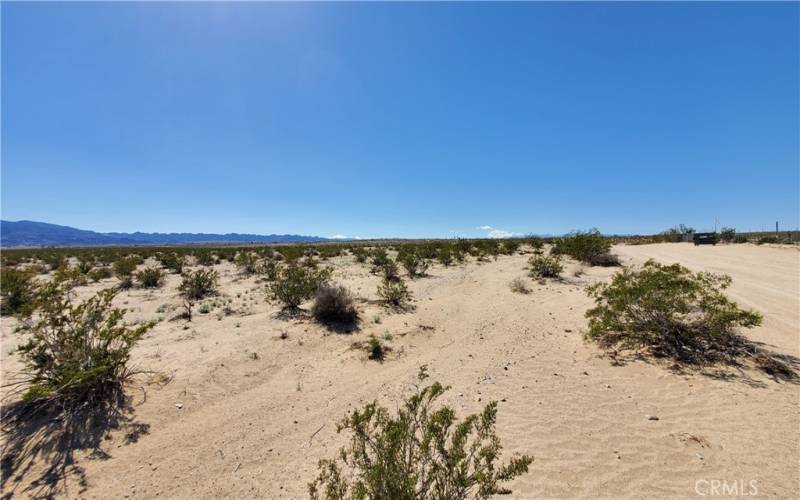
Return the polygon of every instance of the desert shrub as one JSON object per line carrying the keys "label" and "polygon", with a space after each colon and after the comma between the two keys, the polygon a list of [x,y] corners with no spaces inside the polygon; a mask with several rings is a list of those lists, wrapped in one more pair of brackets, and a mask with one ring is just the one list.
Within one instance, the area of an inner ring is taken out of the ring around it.
{"label": "desert shrub", "polygon": [[372,360],[379,361],[383,361],[389,351],[389,347],[388,347],[378,338],[374,334],[370,334],[366,347],[368,354],[368,358]]}
{"label": "desert shrub", "polygon": [[328,282],[323,282],[318,285],[314,297],[314,303],[312,309],[312,313],[315,319],[323,323],[335,322],[346,323],[352,323],[356,322],[358,318],[358,314],[353,297],[349,290],[343,286]]}
{"label": "desert shrub", "polygon": [[46,265],[48,265],[51,271],[54,271],[58,269],[67,265],[67,261],[63,254],[47,254],[42,256],[42,259]]}
{"label": "desert shrub", "polygon": [[702,272],[694,273],[679,264],[663,265],[651,260],[638,269],[623,269],[615,274],[610,284],[598,283],[588,288],[588,294],[595,299],[596,305],[586,313],[589,323],[587,338],[605,347],[618,347],[624,349],[644,349],[658,356],[668,357],[681,362],[702,363],[720,361],[734,361],[736,357],[760,355],[755,347],[735,332],[737,328],[751,328],[761,324],[762,316],[756,312],[741,309],[722,293],[731,283],[731,277]]}
{"label": "desert shrub", "polygon": [[540,255],[543,253],[544,243],[542,239],[538,238],[534,238],[530,240],[530,244],[533,250],[534,255],[535,254]]}
{"label": "desert shrub", "polygon": [[92,262],[88,260],[80,260],[77,265],[76,267],[81,274],[87,274],[92,270],[93,266],[93,262]]}
{"label": "desert shrub", "polygon": [[296,265],[288,265],[281,270],[275,281],[267,285],[267,290],[271,298],[282,303],[285,308],[295,309],[302,303],[312,297],[320,284],[326,281],[331,276],[331,270],[328,268],[318,271],[313,269],[304,268]]}
{"label": "desert shrub", "polygon": [[213,253],[209,250],[204,249],[200,249],[194,251],[193,255],[197,264],[203,266],[210,266],[214,265],[216,261]]}
{"label": "desert shrub", "polygon": [[510,289],[515,293],[526,294],[530,293],[530,290],[528,289],[526,281],[523,279],[518,277],[511,281],[509,285]]}
{"label": "desert shrub", "polygon": [[391,261],[388,254],[384,248],[379,247],[372,250],[371,255],[371,261],[373,268],[373,272],[377,272],[381,271],[386,264]]}
{"label": "desert shrub", "polygon": [[0,295],[2,298],[0,304],[0,314],[5,315],[11,315],[21,313],[30,306],[35,296],[36,286],[33,279],[33,274],[26,271],[9,268],[3,268],[0,272]]}
{"label": "desert shrub", "polygon": [[453,249],[449,246],[443,246],[438,249],[436,256],[437,261],[445,266],[449,266],[453,264],[454,260]]}
{"label": "desert shrub", "polygon": [[159,255],[158,259],[161,265],[165,268],[176,274],[182,274],[185,262],[184,257],[173,252],[169,252],[167,253],[163,253]]}
{"label": "desert shrub", "polygon": [[100,280],[109,278],[113,276],[112,268],[105,266],[101,267],[97,267],[93,269],[88,273],[88,277],[94,282],[99,282]]}
{"label": "desert shrub", "polygon": [[246,275],[250,275],[255,274],[258,270],[259,257],[255,253],[247,251],[242,251],[237,253],[234,262],[241,272]]}
{"label": "desert shrub", "polygon": [[160,287],[163,279],[163,274],[160,269],[153,267],[147,267],[136,273],[136,279],[141,287],[146,288],[156,288]]}
{"label": "desert shrub", "polygon": [[724,227],[720,231],[720,240],[727,242],[732,242],[736,235],[736,231],[734,228]]}
{"label": "desert shrub", "polygon": [[534,458],[524,455],[514,455],[506,465],[496,464],[503,447],[495,430],[498,403],[490,402],[480,414],[472,414],[459,422],[453,409],[445,405],[437,406],[437,400],[448,388],[436,382],[424,387],[419,386],[428,377],[423,367],[419,375],[420,384],[392,416],[390,410],[373,402],[347,415],[337,426],[337,432],[348,431],[351,435],[349,445],[341,449],[336,458],[321,460],[318,465],[318,477],[308,485],[311,499],[336,500],[354,498],[389,499],[442,499],[455,500],[469,498],[486,499],[495,494],[510,493],[502,485],[527,471]]}
{"label": "desert shrub", "polygon": [[364,247],[355,247],[350,250],[355,259],[356,263],[365,263],[369,255],[367,251]]}
{"label": "desert shrub", "polygon": [[67,284],[71,287],[79,286],[87,284],[87,278],[85,274],[81,272],[81,269],[77,266],[72,267],[70,266],[62,266],[55,271],[53,279],[57,282]]}
{"label": "desert shrub", "polygon": [[621,262],[618,256],[614,254],[610,253],[601,253],[599,254],[592,255],[589,259],[588,263],[593,266],[613,267],[620,266]]}
{"label": "desert shrub", "polygon": [[580,261],[591,264],[592,259],[601,254],[608,254],[611,247],[611,240],[605,238],[596,228],[585,232],[580,231],[574,232],[567,236],[559,239],[554,242],[551,252],[556,255],[566,254]]}
{"label": "desert shrub", "polygon": [[410,278],[412,278],[425,275],[429,266],[426,260],[413,251],[405,251],[398,254],[398,259],[406,270]]}
{"label": "desert shrub", "polygon": [[553,256],[535,255],[528,260],[531,277],[540,278],[558,278],[563,270],[563,268],[558,255]]}
{"label": "desert shrub", "polygon": [[42,287],[36,298],[37,315],[25,318],[22,330],[28,337],[27,342],[17,349],[24,364],[22,385],[24,399],[54,401],[67,407],[83,404],[92,404],[121,393],[123,384],[132,372],[127,365],[131,349],[153,323],[142,324],[136,327],[126,326],[123,320],[125,311],[111,305],[117,290],[107,289],[76,305],[70,298],[68,289],[55,281]]}
{"label": "desert shrub", "polygon": [[503,242],[502,250],[501,248],[502,254],[508,255],[512,255],[516,253],[519,249],[521,242],[515,239],[508,239]]}
{"label": "desert shrub", "polygon": [[748,241],[747,237],[740,235],[736,235],[733,240],[733,243],[740,244],[748,243]]}
{"label": "desert shrub", "polygon": [[132,284],[132,276],[138,264],[138,258],[132,257],[124,257],[114,262],[113,266],[114,274],[120,281],[120,288],[129,288]]}
{"label": "desert shrub", "polygon": [[378,295],[384,300],[386,305],[392,307],[399,309],[405,309],[408,305],[411,299],[411,293],[402,279],[393,280],[384,277],[382,283],[378,288]]}
{"label": "desert shrub", "polygon": [[179,287],[179,290],[184,297],[190,300],[197,300],[216,293],[218,280],[218,272],[211,270],[201,269],[196,271],[185,274]]}
{"label": "desert shrub", "polygon": [[400,278],[398,265],[394,260],[389,259],[380,267],[380,271],[384,278],[392,280],[396,280]]}

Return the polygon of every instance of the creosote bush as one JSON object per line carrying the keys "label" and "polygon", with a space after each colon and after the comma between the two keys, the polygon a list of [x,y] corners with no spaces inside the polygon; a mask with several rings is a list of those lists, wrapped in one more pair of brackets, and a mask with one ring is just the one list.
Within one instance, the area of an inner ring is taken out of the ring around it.
{"label": "creosote bush", "polygon": [[52,282],[42,287],[36,298],[37,314],[27,316],[23,322],[22,332],[27,335],[27,341],[17,349],[25,366],[23,370],[24,379],[20,384],[24,400],[56,402],[66,408],[86,403],[92,404],[121,394],[123,382],[133,373],[127,365],[131,349],[153,325],[152,322],[129,328],[123,321],[125,310],[113,307],[112,302],[117,291],[113,289],[106,289],[78,304],[72,302],[68,288],[56,282]]}
{"label": "creosote bush", "polygon": [[529,259],[530,275],[536,278],[558,278],[563,270],[563,267],[558,256],[558,255],[553,256],[535,255]]}
{"label": "creosote bush", "polygon": [[779,360],[739,334],[737,328],[751,328],[761,324],[762,318],[759,313],[742,309],[722,293],[731,283],[730,277],[703,272],[694,273],[680,264],[664,265],[651,260],[638,269],[623,269],[615,274],[610,284],[598,283],[588,288],[588,294],[595,299],[596,306],[585,313],[590,322],[586,338],[599,343],[602,347],[643,350],[659,357],[668,357],[679,363],[700,364],[723,362],[735,364],[740,358],[747,358],[771,372],[792,373],[792,367]]}
{"label": "creosote bush", "polygon": [[406,309],[411,299],[411,293],[402,279],[397,279],[395,280],[384,277],[381,284],[378,288],[378,295],[385,301],[386,305],[398,309]]}
{"label": "creosote bush", "polygon": [[132,276],[136,269],[138,264],[138,259],[134,257],[124,257],[113,263],[114,274],[120,281],[119,287],[124,289],[132,287]]}
{"label": "creosote bush", "polygon": [[184,262],[185,264],[184,257],[173,252],[165,252],[167,253],[160,254],[158,258],[160,263],[164,268],[169,270],[176,274],[180,274],[183,272]]}
{"label": "creosote bush", "polygon": [[111,278],[113,275],[112,268],[105,266],[93,268],[88,274],[88,277],[94,282],[98,282],[103,279]]}
{"label": "creosote bush", "polygon": [[8,268],[3,268],[0,274],[0,293],[2,300],[0,303],[0,314],[5,315],[12,315],[21,313],[30,306],[34,298],[36,289],[32,273],[27,271]]}
{"label": "creosote bush", "polygon": [[160,269],[152,267],[147,267],[136,273],[136,279],[141,287],[146,288],[156,288],[160,287],[163,279],[163,273]]}
{"label": "creosote bush", "polygon": [[412,250],[412,251],[407,250],[405,251],[401,251],[398,255],[398,260],[406,270],[410,278],[412,278],[425,275],[429,266],[427,261]]}
{"label": "creosote bush", "polygon": [[598,254],[592,255],[589,259],[588,263],[593,266],[614,267],[620,266],[621,264],[619,257],[617,255],[609,253],[600,253]]}
{"label": "creosote bush", "polygon": [[[480,414],[472,414],[459,421],[454,410],[446,405],[437,406],[437,399],[449,388],[436,382],[424,387],[417,386],[416,390],[400,407],[394,415],[375,401],[347,415],[338,425],[337,432],[346,431],[351,434],[350,444],[340,450],[337,458],[321,460],[318,465],[318,477],[308,485],[311,499],[341,500],[354,498],[369,499],[441,499],[456,500],[468,498],[486,499],[495,494],[510,493],[501,485],[526,472],[534,459],[526,455],[513,455],[507,464],[497,464],[502,447],[495,430],[497,402],[489,403]],[[428,377],[424,366],[418,376],[420,384]]]}
{"label": "creosote bush", "polygon": [[201,269],[196,271],[185,274],[179,287],[180,292],[183,296],[191,301],[201,299],[209,295],[217,293],[218,273],[212,270]]}
{"label": "creosote bush", "polygon": [[312,313],[315,319],[323,323],[337,322],[342,323],[353,323],[357,321],[358,317],[358,312],[356,308],[354,299],[348,289],[343,286],[328,282],[323,282],[318,285],[314,297],[314,303],[312,309]]}
{"label": "creosote bush", "polygon": [[585,232],[581,231],[574,232],[567,236],[559,239],[554,242],[551,252],[556,255],[565,254],[585,263],[592,264],[592,259],[597,258],[598,255],[609,253],[611,246],[611,240],[606,238],[596,229],[593,229]]}
{"label": "creosote bush", "polygon": [[281,270],[274,282],[267,285],[267,290],[271,298],[282,303],[284,308],[295,309],[301,304],[312,297],[320,284],[328,280],[332,272],[330,268],[319,270],[292,265],[288,265]]}

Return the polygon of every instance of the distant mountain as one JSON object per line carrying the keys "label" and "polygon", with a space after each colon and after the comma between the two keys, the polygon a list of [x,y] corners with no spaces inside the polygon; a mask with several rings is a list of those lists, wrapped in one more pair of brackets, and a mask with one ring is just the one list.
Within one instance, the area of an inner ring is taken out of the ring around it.
{"label": "distant mountain", "polygon": [[212,243],[272,243],[317,242],[329,241],[327,238],[297,235],[265,235],[232,233],[224,234],[190,233],[102,233],[65,226],[32,221],[0,221],[0,244],[3,248],[26,246],[34,247],[51,246],[87,246],[189,244]]}

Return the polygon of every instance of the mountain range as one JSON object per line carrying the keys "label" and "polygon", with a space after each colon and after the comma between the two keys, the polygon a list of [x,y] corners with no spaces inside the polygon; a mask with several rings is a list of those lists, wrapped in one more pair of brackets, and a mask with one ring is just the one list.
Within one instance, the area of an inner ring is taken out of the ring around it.
{"label": "mountain range", "polygon": [[223,234],[201,233],[145,233],[141,232],[127,233],[114,232],[104,233],[35,221],[9,221],[1,220],[0,225],[0,246],[5,248],[14,247],[73,246],[155,245],[193,244],[210,243],[274,243],[319,242],[330,241],[322,237],[284,234],[272,234],[266,235],[231,233]]}

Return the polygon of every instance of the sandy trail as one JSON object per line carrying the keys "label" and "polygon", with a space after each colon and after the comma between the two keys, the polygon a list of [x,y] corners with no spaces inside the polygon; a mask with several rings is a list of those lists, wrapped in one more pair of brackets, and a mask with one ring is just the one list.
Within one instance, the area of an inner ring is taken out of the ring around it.
{"label": "sandy trail", "polygon": [[[420,364],[428,364],[433,378],[453,387],[443,398],[463,415],[480,410],[488,401],[499,400],[498,432],[507,452],[524,452],[536,456],[530,473],[510,484],[514,498],[622,497],[695,497],[697,480],[756,481],[761,496],[798,497],[799,434],[798,385],[775,382],[757,372],[734,373],[730,380],[699,374],[677,375],[660,365],[638,362],[615,367],[596,347],[583,343],[584,313],[591,303],[583,291],[584,285],[608,278],[614,271],[595,267],[576,279],[570,263],[567,282],[540,284],[528,280],[532,294],[512,294],[507,283],[525,274],[526,255],[515,255],[488,262],[449,267],[433,266],[428,277],[408,282],[415,298],[415,312],[392,314],[371,301],[360,304],[363,319],[360,331],[351,335],[335,334],[305,319],[285,321],[276,317],[277,308],[264,302],[263,286],[237,276],[232,266],[223,266],[223,292],[240,314],[218,318],[212,313],[194,320],[186,330],[182,322],[162,321],[135,352],[136,362],[174,375],[172,382],[160,389],[151,387],[135,408],[135,421],[149,426],[136,442],[126,444],[122,430],[101,445],[110,458],[92,458],[88,450],[75,455],[85,472],[85,487],[70,478],[66,495],[90,498],[295,498],[304,496],[318,459],[332,456],[345,437],[335,433],[335,423],[346,411],[378,397],[391,406],[408,389]],[[797,250],[749,246],[711,247],[671,244],[615,248],[631,264],[653,257],[664,262],[680,262],[692,268],[729,273],[735,278],[730,295],[765,314],[765,324],[750,335],[787,353],[798,354],[800,261]],[[161,292],[129,291],[118,299],[134,310],[133,317],[152,318],[161,304],[178,303],[173,276]],[[337,259],[335,277],[365,299],[375,299],[378,279],[348,257]],[[371,334],[391,336],[392,355],[380,365],[350,346]],[[2,322],[4,374],[14,368],[12,322]],[[8,483],[7,490],[24,497],[41,464],[37,463],[19,483]]]}

